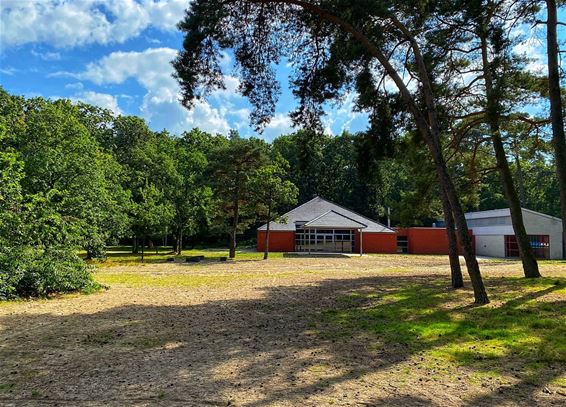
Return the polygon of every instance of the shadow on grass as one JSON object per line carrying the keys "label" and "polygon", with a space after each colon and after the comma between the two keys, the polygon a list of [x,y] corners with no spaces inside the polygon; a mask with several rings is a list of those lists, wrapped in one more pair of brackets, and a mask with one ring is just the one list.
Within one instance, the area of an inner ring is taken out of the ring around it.
{"label": "shadow on grass", "polygon": [[[566,279],[541,279],[537,280],[495,279],[487,281],[494,300],[493,306],[467,308],[461,306],[470,299],[470,291],[447,291],[444,281],[432,281],[430,276],[381,276],[326,281],[316,285],[268,287],[259,299],[214,301],[182,306],[129,305],[102,310],[93,314],[13,314],[0,317],[0,400],[36,400],[71,403],[91,402],[101,404],[226,405],[230,402],[245,406],[300,405],[307,406],[350,403],[362,405],[439,405],[446,388],[429,383],[424,391],[419,379],[428,379],[433,366],[447,368],[441,381],[450,381],[451,372],[485,373],[512,376],[517,380],[475,398],[470,376],[465,377],[460,403],[465,405],[536,404],[542,387],[564,375],[566,367],[566,336],[564,290]],[[366,384],[366,394],[359,382],[376,373],[379,380]],[[551,400],[563,400],[556,393]]]}

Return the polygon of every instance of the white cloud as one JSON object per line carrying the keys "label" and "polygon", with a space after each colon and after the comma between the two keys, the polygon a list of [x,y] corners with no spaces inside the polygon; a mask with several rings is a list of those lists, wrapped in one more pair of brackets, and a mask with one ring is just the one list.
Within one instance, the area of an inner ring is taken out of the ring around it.
{"label": "white cloud", "polygon": [[295,131],[291,118],[286,114],[276,113],[270,121],[265,127],[262,134],[266,139],[271,140],[281,135],[291,133]]}
{"label": "white cloud", "polygon": [[189,0],[167,0],[161,1],[147,0],[143,0],[143,6],[147,11],[150,16],[151,25],[164,30],[171,30],[175,29],[177,24],[184,16],[184,12],[187,8],[190,2]]}
{"label": "white cloud", "polygon": [[227,89],[214,92],[210,98],[216,102],[217,107],[213,107],[207,101],[197,101],[190,111],[183,107],[179,102],[179,86],[176,80],[172,77],[173,69],[170,62],[177,54],[176,50],[169,48],[151,48],[141,52],[114,52],[93,63],[89,63],[83,72],[76,73],[60,72],[50,75],[72,77],[82,81],[89,81],[99,85],[120,84],[132,78],[146,89],[140,108],[141,115],[149,122],[152,128],[157,129],[165,128],[177,134],[194,127],[198,127],[209,132],[227,134],[230,128],[226,117],[234,110],[234,102],[241,97],[236,92],[238,85],[238,79],[229,76],[225,77]]}
{"label": "white cloud", "polygon": [[58,52],[40,52],[33,50],[32,49],[31,54],[45,61],[56,61],[61,59],[61,54]]}
{"label": "white cloud", "polygon": [[545,52],[546,52],[539,40],[535,38],[530,38],[521,42],[514,47],[513,51],[517,54],[527,57],[528,59],[527,65],[525,66],[526,70],[533,74],[546,75],[548,68]]}
{"label": "white cloud", "polygon": [[524,24],[513,29],[511,34],[518,42],[513,49],[514,53],[529,58],[525,69],[533,74],[546,75],[548,67],[546,57],[546,47],[543,41],[539,38],[536,28]]}
{"label": "white cloud", "polygon": [[11,67],[6,67],[8,68],[0,68],[0,73],[6,75],[13,76],[17,71],[16,69]]}
{"label": "white cloud", "polygon": [[91,91],[85,91],[83,92],[78,92],[75,96],[71,97],[71,100],[76,101],[80,101],[94,105],[104,108],[112,110],[116,114],[120,114],[122,113],[118,105],[116,97],[112,95],[108,94],[99,93]]}
{"label": "white cloud", "polygon": [[64,85],[65,89],[76,90],[82,90],[84,86],[81,82],[77,82],[75,83],[71,83]]}
{"label": "white cloud", "polygon": [[71,47],[95,43],[101,44],[120,43],[137,36],[145,29],[151,26],[167,31],[174,30],[178,21],[183,18],[185,8],[189,5],[189,0],[24,0],[1,0],[0,5],[0,24],[2,28],[2,39],[4,46],[12,46],[30,43],[44,43],[56,47]]}

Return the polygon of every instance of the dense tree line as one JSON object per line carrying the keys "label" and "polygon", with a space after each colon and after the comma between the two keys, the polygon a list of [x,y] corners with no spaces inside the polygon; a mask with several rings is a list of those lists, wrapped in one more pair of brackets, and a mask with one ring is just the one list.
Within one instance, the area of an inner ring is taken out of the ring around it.
{"label": "dense tree line", "polygon": [[[131,116],[116,116],[110,111],[82,103],[74,104],[66,100],[27,99],[10,95],[2,90],[0,94],[0,267],[0,297],[7,298],[18,295],[47,295],[52,292],[95,288],[88,266],[77,255],[83,250],[87,258],[104,258],[106,246],[120,242],[131,243],[134,252],[142,256],[149,246],[170,243],[173,252],[180,254],[187,241],[229,242],[230,256],[235,256],[238,236],[247,233],[251,236],[257,226],[270,220],[285,221],[279,217],[298,202],[302,203],[318,195],[385,223],[389,209],[393,226],[430,225],[443,216],[443,206],[433,169],[434,165],[416,132],[407,132],[385,149],[374,143],[367,133],[352,134],[347,132],[334,136],[303,130],[278,137],[271,143],[255,138],[241,138],[236,131],[227,136],[209,134],[196,129],[177,135],[152,131],[142,119]],[[545,137],[529,137],[521,126],[506,130],[511,172],[518,185],[523,206],[556,216],[560,214],[556,173],[551,158],[552,146]],[[466,210],[479,210],[506,207],[506,201],[497,177],[495,160],[481,129],[447,161],[450,172],[457,175],[456,187]]]}

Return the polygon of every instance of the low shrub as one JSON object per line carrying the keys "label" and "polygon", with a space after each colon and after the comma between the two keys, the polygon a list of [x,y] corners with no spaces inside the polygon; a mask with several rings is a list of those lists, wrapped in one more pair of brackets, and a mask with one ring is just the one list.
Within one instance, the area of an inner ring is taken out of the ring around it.
{"label": "low shrub", "polygon": [[56,249],[40,250],[28,247],[14,247],[0,250],[0,299],[11,299],[21,297],[45,297],[55,293],[64,293],[78,291],[88,292],[96,290],[99,286],[94,280],[92,274],[92,267],[79,258],[75,252],[67,249]]}

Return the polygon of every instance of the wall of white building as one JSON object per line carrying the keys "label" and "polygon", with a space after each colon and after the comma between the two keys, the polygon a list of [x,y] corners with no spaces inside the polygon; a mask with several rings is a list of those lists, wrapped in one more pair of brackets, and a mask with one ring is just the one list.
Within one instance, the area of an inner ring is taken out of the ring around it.
{"label": "wall of white building", "polygon": [[[505,257],[505,249],[504,236],[514,234],[508,208],[492,211],[478,212],[466,214],[469,226],[472,230],[475,237],[476,245],[476,253],[479,255],[495,257]],[[523,209],[523,217],[526,230],[528,235],[548,235],[550,242],[550,259],[562,259],[562,223],[560,219]]]}
{"label": "wall of white building", "polygon": [[550,259],[558,259],[562,258],[562,223],[559,219],[539,214],[529,211],[523,210],[523,217],[527,233],[531,235],[549,235],[550,245]]}
{"label": "wall of white building", "polygon": [[505,257],[504,235],[475,235],[476,250],[476,254],[480,256],[499,257]]}

